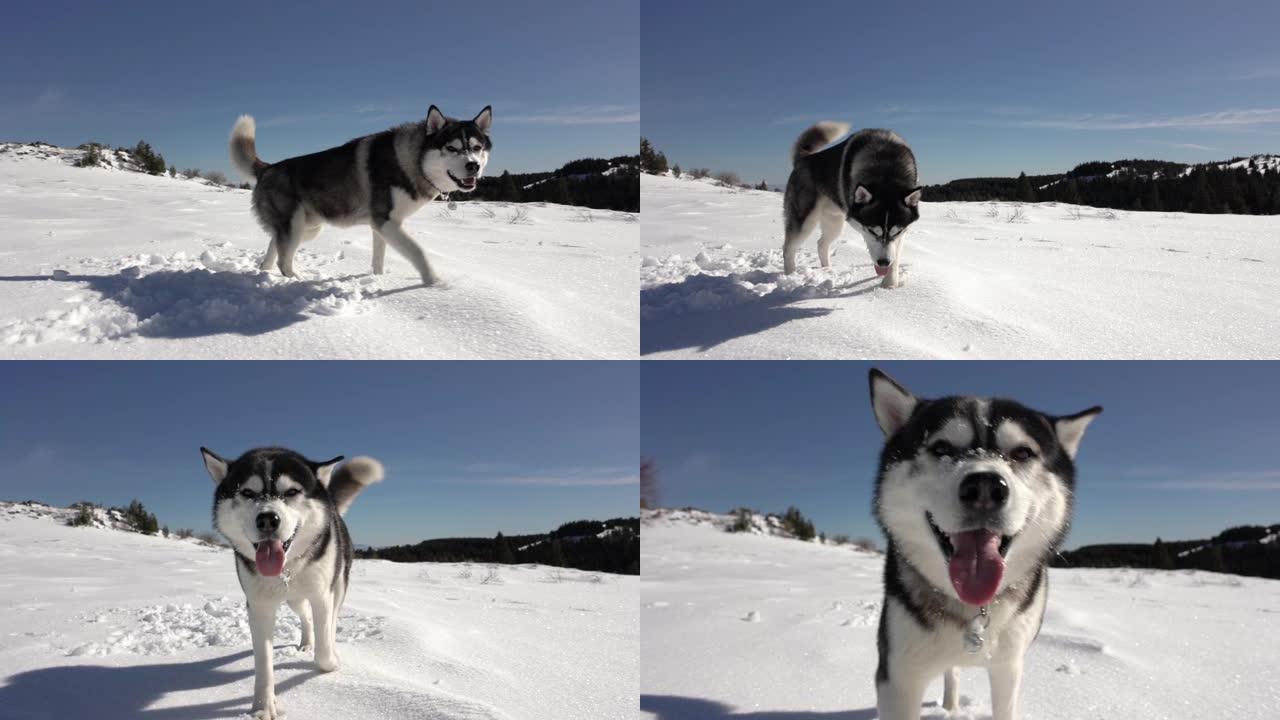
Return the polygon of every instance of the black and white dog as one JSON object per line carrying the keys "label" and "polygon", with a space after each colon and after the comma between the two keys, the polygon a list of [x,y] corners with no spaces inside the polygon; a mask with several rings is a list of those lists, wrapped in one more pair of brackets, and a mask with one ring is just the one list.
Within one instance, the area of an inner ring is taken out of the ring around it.
{"label": "black and white dog", "polygon": [[863,236],[883,288],[893,288],[901,284],[900,258],[903,236],[909,226],[919,218],[919,205],[922,188],[918,186],[916,160],[909,146],[895,132],[879,129],[867,129],[856,132],[838,144],[821,149],[848,131],[849,125],[822,121],[799,135],[792,149],[793,169],[789,177],[784,197],[784,269],[787,274],[794,272],[796,250],[817,225],[821,230],[817,251],[822,267],[830,267],[829,250],[846,222]]}
{"label": "black and white dog", "polygon": [[421,248],[404,230],[401,222],[442,193],[475,191],[492,147],[489,133],[493,115],[488,106],[469,122],[446,118],[433,104],[424,121],[405,124],[382,132],[352,140],[341,146],[268,164],[256,155],[254,118],[243,115],[234,124],[229,141],[232,164],[247,178],[257,180],[252,196],[253,208],[260,223],[272,236],[260,268],[268,271],[277,261],[283,275],[293,277],[293,257],[301,242],[314,238],[325,221],[336,226],[371,225],[373,238],[373,273],[384,272],[385,247],[389,244],[412,263],[426,285],[437,280]]}
{"label": "black and white dog", "polygon": [[1013,720],[1024,655],[1040,628],[1048,595],[1047,563],[1066,535],[1071,518],[1075,473],[1074,460],[1087,425],[1102,410],[1098,406],[1068,416],[1050,416],[1007,399],[970,397],[918,398],[885,374],[873,368],[869,377],[874,416],[886,436],[875,486],[874,514],[887,538],[883,604],[878,633],[879,661],[876,682],[880,720],[918,720],[926,686],[940,674],[945,676],[943,705],[949,712],[957,709],[956,665],[984,666],[989,674],[994,720]]}
{"label": "black and white dog", "polygon": [[237,576],[246,596],[255,665],[255,685],[252,708],[255,720],[273,720],[281,715],[275,701],[272,654],[276,612],[281,603],[288,603],[301,621],[301,651],[313,650],[316,666],[327,673],[339,667],[335,647],[336,620],[346,594],[353,553],[351,540],[342,516],[360,491],[383,478],[382,465],[368,457],[355,458],[334,469],[341,457],[316,463],[293,451],[274,447],[250,450],[231,462],[202,447],[204,465],[217,487],[213,507],[213,526],[225,537],[235,551]]}

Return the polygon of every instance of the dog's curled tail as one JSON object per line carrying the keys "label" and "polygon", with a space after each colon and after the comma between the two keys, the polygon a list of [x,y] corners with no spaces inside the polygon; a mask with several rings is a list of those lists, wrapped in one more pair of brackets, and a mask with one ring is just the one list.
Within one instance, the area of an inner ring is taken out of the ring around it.
{"label": "dog's curled tail", "polygon": [[796,140],[792,150],[792,160],[793,164],[799,159],[811,154],[828,145],[849,131],[850,125],[846,123],[824,121],[815,124],[803,132]]}
{"label": "dog's curled tail", "polygon": [[367,486],[381,481],[384,476],[384,470],[381,463],[371,457],[361,456],[348,460],[335,470],[329,485],[329,491],[339,513],[344,514],[359,493]]}
{"label": "dog's curled tail", "polygon": [[235,168],[247,179],[255,179],[269,164],[261,160],[256,153],[256,126],[254,118],[249,115],[241,115],[233,126],[230,137],[230,157]]}

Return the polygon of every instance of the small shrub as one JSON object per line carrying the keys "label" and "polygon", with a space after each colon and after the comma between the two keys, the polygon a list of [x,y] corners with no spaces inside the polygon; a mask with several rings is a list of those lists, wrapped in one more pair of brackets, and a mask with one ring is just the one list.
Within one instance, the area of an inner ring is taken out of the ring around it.
{"label": "small shrub", "polygon": [[689,171],[689,174],[695,179],[699,179],[709,177],[711,176],[711,171],[707,168],[694,168]]}
{"label": "small shrub", "polygon": [[874,540],[868,538],[862,537],[852,541],[852,544],[859,549],[870,552],[880,552]]}
{"label": "small shrub", "polygon": [[797,508],[791,506],[783,516],[782,521],[784,527],[798,539],[806,541],[811,540],[815,537],[815,530],[811,521],[807,520]]}
{"label": "small shrub", "polygon": [[754,514],[752,510],[745,507],[741,507],[730,512],[733,520],[727,528],[727,532],[750,532],[753,528],[752,518]]}
{"label": "small shrub", "polygon": [[224,543],[221,537],[214,533],[209,531],[205,531],[194,535],[197,539],[206,544],[213,546],[223,546]]}
{"label": "small shrub", "polygon": [[133,529],[140,533],[154,535],[159,531],[159,524],[155,515],[146,511],[145,506],[135,498],[126,509],[122,509],[125,519]]}
{"label": "small shrub", "polygon": [[85,152],[78,162],[78,167],[90,167],[97,166],[102,162],[101,147],[95,143],[90,143],[85,148]]}
{"label": "small shrub", "polygon": [[195,534],[193,530],[189,528],[179,528],[173,532],[173,536],[182,539],[192,538]]}
{"label": "small shrub", "polygon": [[95,517],[94,511],[95,505],[89,502],[81,502],[72,506],[77,512],[68,522],[69,525],[75,527],[92,525]]}
{"label": "small shrub", "polygon": [[715,179],[718,181],[726,185],[733,186],[737,186],[741,184],[739,177],[734,172],[723,171],[715,174]]}
{"label": "small shrub", "polygon": [[205,171],[202,176],[205,179],[218,185],[227,185],[227,179],[224,173],[216,171]]}
{"label": "small shrub", "polygon": [[489,565],[485,576],[480,580],[480,584],[488,585],[495,584],[503,584],[496,565]]}

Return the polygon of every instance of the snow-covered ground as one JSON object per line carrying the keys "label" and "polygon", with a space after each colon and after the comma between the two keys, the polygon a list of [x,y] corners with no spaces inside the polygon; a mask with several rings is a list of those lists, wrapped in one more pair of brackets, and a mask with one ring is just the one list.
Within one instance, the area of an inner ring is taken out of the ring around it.
{"label": "snow-covered ground", "polygon": [[71,167],[81,151],[0,143],[0,358],[220,359],[225,358],[635,358],[638,349],[637,278],[638,215],[543,204],[518,205],[463,201],[451,212],[443,202],[427,206],[406,222],[444,283],[424,289],[412,267],[392,249],[387,252],[388,275],[370,275],[371,237],[368,228],[326,228],[298,252],[296,280],[256,270],[268,238],[250,214],[249,191],[213,186],[205,181],[153,176],[116,168]]}
{"label": "snow-covered ground", "polygon": [[[492,579],[489,566],[356,560],[337,635],[341,669],[327,674],[314,670],[310,657],[297,653],[298,622],[286,607],[277,618],[275,659],[277,699],[289,717],[316,719],[423,719],[628,718],[636,716],[638,665],[637,578],[566,570],[555,573],[530,565],[500,566]],[[16,720],[137,720],[196,720],[239,717],[248,712],[253,681],[247,621],[230,551],[198,543],[93,527],[68,527],[46,508],[0,503],[0,717]]]}
{"label": "snow-covered ground", "polygon": [[[726,533],[714,522],[691,522],[687,517],[647,516],[642,527],[641,640],[641,710],[659,720],[872,720],[875,716],[876,631],[880,609],[882,555],[764,535]],[[1050,599],[1043,628],[1026,659],[1019,717],[1037,720],[1245,720],[1275,717],[1280,703],[1280,666],[1276,660],[1280,637],[1280,582],[1195,571],[1056,569],[1050,572]],[[983,670],[961,669],[962,716],[983,720],[990,716],[989,692]],[[928,690],[923,717],[940,718],[941,679]]]}
{"label": "snow-covered ground", "polygon": [[641,353],[654,358],[1253,358],[1280,356],[1280,217],[1114,212],[1058,204],[924,203],[920,220],[907,235],[903,255],[904,286],[893,290],[880,289],[862,237],[847,227],[833,248],[832,269],[820,269],[816,254],[817,232],[803,244],[796,275],[782,275],[782,194],[717,187],[712,181],[642,175]]}

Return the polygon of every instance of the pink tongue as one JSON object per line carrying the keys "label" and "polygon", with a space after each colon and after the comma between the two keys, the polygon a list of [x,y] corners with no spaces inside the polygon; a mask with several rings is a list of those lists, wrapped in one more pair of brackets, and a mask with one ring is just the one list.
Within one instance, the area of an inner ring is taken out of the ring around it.
{"label": "pink tongue", "polygon": [[265,576],[278,576],[282,573],[285,557],[283,543],[277,539],[259,543],[257,547],[255,564],[259,573]]}
{"label": "pink tongue", "polygon": [[951,534],[950,541],[954,550],[949,567],[949,577],[961,600],[967,604],[975,606],[987,605],[994,598],[1003,575],[1005,564],[999,552],[1001,540],[1000,534],[984,529]]}
{"label": "pink tongue", "polygon": [[884,276],[888,274],[889,270],[889,266],[884,266],[876,265],[875,270],[877,276]]}

